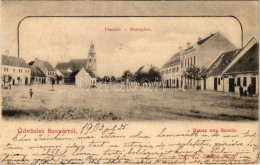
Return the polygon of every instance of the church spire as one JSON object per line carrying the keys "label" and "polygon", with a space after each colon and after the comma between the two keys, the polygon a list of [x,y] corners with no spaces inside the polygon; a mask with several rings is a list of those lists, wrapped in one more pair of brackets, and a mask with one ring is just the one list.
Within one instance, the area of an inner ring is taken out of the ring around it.
{"label": "church spire", "polygon": [[96,52],[95,52],[93,40],[90,45],[89,55],[90,55],[94,56]]}

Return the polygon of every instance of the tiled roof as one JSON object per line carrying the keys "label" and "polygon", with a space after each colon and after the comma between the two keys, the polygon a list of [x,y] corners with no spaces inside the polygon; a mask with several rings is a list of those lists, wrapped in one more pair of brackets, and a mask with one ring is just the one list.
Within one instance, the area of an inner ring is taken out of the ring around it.
{"label": "tiled roof", "polygon": [[71,59],[68,64],[69,64],[69,65],[74,72],[77,71],[81,70],[81,69],[87,65],[87,59]]}
{"label": "tiled roof", "polygon": [[57,63],[56,68],[56,69],[61,70],[66,70],[70,68],[70,67],[69,63],[65,62],[61,62],[63,63]]}
{"label": "tiled roof", "polygon": [[28,64],[26,63],[24,59],[17,57],[12,56],[2,55],[2,65],[6,65],[19,67],[30,68]]}
{"label": "tiled roof", "polygon": [[[43,64],[45,68],[49,71],[55,71],[55,68],[47,61],[37,59],[37,61],[38,61]],[[35,62],[35,61],[32,61],[28,63],[30,64],[28,65],[33,66]]]}
{"label": "tiled roof", "polygon": [[62,70],[60,71],[61,73],[64,77],[65,78],[70,78],[71,72],[67,72],[67,71]]}
{"label": "tiled roof", "polygon": [[[93,78],[95,78],[95,75],[90,71],[88,71],[85,67],[81,68],[84,69],[88,74],[89,72],[89,75]],[[72,73],[71,72],[71,76],[76,77],[77,75],[80,71],[76,71]]]}
{"label": "tiled roof", "polygon": [[231,62],[235,59],[241,50],[242,49],[238,49],[234,50],[227,52],[221,54],[215,61],[207,70],[208,76],[214,76],[221,75],[222,73]]}
{"label": "tiled roof", "polygon": [[164,64],[162,68],[164,68],[175,65],[176,64],[180,63],[180,56],[179,58],[180,53],[179,52],[175,54],[169,59],[171,60],[169,60]]}
{"label": "tiled roof", "polygon": [[89,75],[93,78],[95,78],[95,75],[90,71],[84,67],[85,70],[88,74],[89,72]]}
{"label": "tiled roof", "polygon": [[227,74],[244,73],[251,73],[249,72],[258,73],[259,71],[259,43],[256,43],[241,57],[238,60],[233,66],[224,73]]}
{"label": "tiled roof", "polygon": [[34,77],[46,77],[46,76],[38,67],[32,66],[31,69],[31,76]]}
{"label": "tiled roof", "polygon": [[42,61],[44,65],[48,70],[49,71],[55,71],[55,68],[47,61],[43,61],[42,59]]}

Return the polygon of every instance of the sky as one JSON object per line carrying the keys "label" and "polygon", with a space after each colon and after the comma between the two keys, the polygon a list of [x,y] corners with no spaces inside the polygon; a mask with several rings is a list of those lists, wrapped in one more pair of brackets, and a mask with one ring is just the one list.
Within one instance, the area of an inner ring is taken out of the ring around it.
{"label": "sky", "polygon": [[[38,18],[29,18],[23,21],[20,26],[20,56],[28,62],[37,58],[50,61],[54,66],[59,62],[66,62],[72,59],[82,59],[87,58],[90,44],[92,40],[95,44],[97,63],[97,74],[101,76],[108,75],[121,76],[122,72],[128,69],[134,72],[143,65],[152,64],[159,68],[178,50],[179,46],[185,48],[187,42],[195,43],[199,37],[204,38],[214,33],[219,32],[227,38],[238,47],[241,47],[241,31],[239,23],[234,18],[189,18],[171,17],[147,18],[143,17],[121,18],[89,18],[56,18]],[[143,32],[137,31],[130,31],[130,27],[137,28],[149,28],[152,30]],[[119,28],[123,31],[105,31],[105,28]]]}
{"label": "sky", "polygon": [[[198,37],[203,38],[213,33],[219,32],[240,48],[241,36],[240,26],[234,18],[192,17],[149,17],[99,17],[92,18],[88,17],[72,18],[41,18],[29,18],[22,21],[20,28],[20,56],[28,62],[37,58],[50,61],[55,66],[57,62],[66,62],[71,59],[80,58],[87,58],[90,42],[94,42],[97,54],[97,71],[99,76],[108,75],[120,76],[124,70],[129,69],[134,72],[142,65],[153,64],[159,68],[177,51],[179,46],[186,47],[187,42],[195,43]],[[243,25],[244,37],[243,42],[244,46],[252,37],[258,38],[258,2],[218,2],[214,1],[210,2],[193,1],[185,2],[91,2],[60,2],[56,1],[46,2],[36,2],[18,1],[12,2],[6,1],[1,4],[1,33],[0,37],[1,41],[1,54],[6,54],[7,51],[9,56],[18,56],[17,49],[18,49],[17,38],[17,25],[25,16],[124,16],[139,16],[143,15],[150,16],[234,16],[238,18]],[[131,32],[127,31],[113,32],[105,32],[105,27],[127,29],[131,27],[144,27],[151,28],[153,31],[145,32]]]}

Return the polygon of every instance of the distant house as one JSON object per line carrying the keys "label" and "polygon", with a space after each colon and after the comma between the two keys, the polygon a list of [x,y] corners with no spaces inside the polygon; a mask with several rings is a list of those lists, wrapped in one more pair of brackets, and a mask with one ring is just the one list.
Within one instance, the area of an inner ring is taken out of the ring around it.
{"label": "distant house", "polygon": [[86,69],[84,68],[83,68],[76,74],[75,79],[75,86],[78,88],[87,89],[85,88],[90,88],[94,85],[96,84],[96,79],[94,75],[92,73],[88,73]]}
{"label": "distant house", "polygon": [[72,74],[71,76],[72,72],[59,70],[62,75],[63,75],[64,79],[64,83],[69,83],[73,82],[72,79]]}
{"label": "distant house", "polygon": [[[40,70],[46,75],[45,79],[42,81],[45,83],[51,84],[53,79],[56,80],[55,68],[47,61],[41,60],[37,58],[36,57],[35,61],[32,61],[28,64],[32,67],[38,68]],[[35,77],[32,77],[32,81],[34,81]]]}
{"label": "distant house", "polygon": [[31,75],[31,71],[29,66],[25,61],[24,59],[17,57],[12,56],[2,55],[1,74],[2,72],[2,85],[6,85],[7,83],[13,85],[19,85],[23,84],[28,85],[30,82]]}
{"label": "distant house", "polygon": [[182,86],[194,87],[197,85],[203,87],[204,81],[194,81],[183,76],[183,72],[189,67],[194,66],[201,68],[203,67],[208,68],[211,63],[222,53],[236,49],[235,45],[228,40],[228,39],[218,32],[207,37],[202,39],[198,38],[198,41],[194,44],[187,43],[187,46],[184,50],[181,46],[177,52],[162,66],[161,71],[165,87],[184,87]]}
{"label": "distant house", "polygon": [[[65,78],[65,82],[67,82],[69,76],[69,81],[74,82],[75,82],[75,76],[82,68],[86,69],[89,73],[92,73],[95,77],[96,75],[97,70],[96,65],[96,54],[95,50],[94,45],[92,42],[90,45],[90,49],[88,53],[88,55],[86,59],[72,59],[68,62],[62,62],[57,64],[55,68],[59,70],[63,75]],[[67,75],[70,74],[70,76]]]}
{"label": "distant house", "polygon": [[207,86],[205,87],[203,89],[210,90],[224,91],[224,79],[222,74],[223,72],[228,66],[237,56],[242,49],[238,49],[223,53],[212,63],[212,64],[207,70],[207,74],[206,83],[203,84]]}
{"label": "distant house", "polygon": [[252,38],[246,46],[241,50],[237,56],[223,72],[224,82],[224,91],[233,92],[239,93],[239,86],[243,87],[243,90],[248,90],[248,86],[251,84],[253,88],[254,93],[258,95],[259,87],[259,45],[258,41],[254,38]]}
{"label": "distant house", "polygon": [[55,68],[61,71],[63,71],[72,72],[71,67],[70,65],[72,64],[65,62],[60,62],[62,63],[58,63]]}
{"label": "distant house", "polygon": [[31,69],[31,83],[34,84],[45,84],[46,82],[46,77],[47,77],[38,67],[34,66],[32,66]]}

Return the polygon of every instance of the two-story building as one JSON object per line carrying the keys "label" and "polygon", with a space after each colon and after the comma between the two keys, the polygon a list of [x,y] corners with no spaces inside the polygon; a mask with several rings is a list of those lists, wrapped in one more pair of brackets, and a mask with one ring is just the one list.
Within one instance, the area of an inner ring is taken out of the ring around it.
{"label": "two-story building", "polygon": [[228,39],[218,32],[207,37],[202,39],[198,38],[197,42],[192,45],[189,43],[187,43],[187,47],[183,50],[180,46],[178,53],[174,54],[163,66],[161,69],[163,76],[165,86],[170,87],[194,87],[198,85],[200,87],[204,86],[204,81],[195,81],[184,76],[183,77],[183,72],[187,70],[188,67],[195,66],[199,68],[208,68],[212,63],[221,53],[236,49],[236,46],[228,40]]}
{"label": "two-story building", "polygon": [[31,73],[30,67],[29,66],[25,61],[24,59],[17,57],[12,56],[2,55],[1,74],[2,72],[2,86],[9,85],[23,85],[21,84],[27,85],[30,83]]}
{"label": "two-story building", "polygon": [[[47,61],[41,60],[37,58],[36,57],[35,61],[32,61],[28,64],[33,68],[38,68],[42,72],[44,73],[46,77],[42,77],[42,80],[40,80],[44,83],[42,84],[48,83],[46,84],[51,84],[53,79],[56,80],[56,71],[54,67]],[[33,74],[32,77],[32,81],[36,81],[34,80],[38,77],[33,77]]]}

